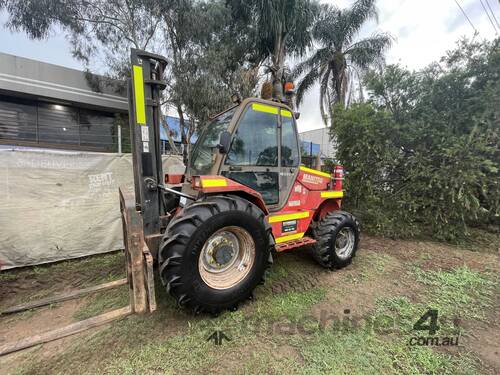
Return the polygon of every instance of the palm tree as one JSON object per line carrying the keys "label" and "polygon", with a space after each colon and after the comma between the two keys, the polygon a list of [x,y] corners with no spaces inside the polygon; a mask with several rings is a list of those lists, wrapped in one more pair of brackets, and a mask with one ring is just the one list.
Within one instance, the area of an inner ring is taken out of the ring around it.
{"label": "palm tree", "polygon": [[365,22],[370,19],[377,18],[375,0],[357,0],[349,9],[343,9],[329,5],[322,5],[320,14],[312,30],[313,41],[320,47],[310,57],[296,66],[294,70],[294,77],[303,76],[297,87],[297,104],[301,103],[304,95],[316,82],[320,82],[320,108],[325,124],[327,121],[327,107],[330,114],[333,104],[339,103],[346,105],[348,89],[355,76],[365,71],[374,63],[383,57],[383,52],[392,44],[392,38],[389,34],[377,33],[365,39],[355,40],[356,36]]}
{"label": "palm tree", "polygon": [[302,56],[311,44],[311,29],[319,10],[318,0],[231,0],[230,3],[235,20],[247,23],[251,31],[250,36],[254,41],[254,62],[260,63],[265,62],[271,74],[273,87],[273,97],[279,99],[283,98],[283,82],[285,70],[285,58],[290,55]]}

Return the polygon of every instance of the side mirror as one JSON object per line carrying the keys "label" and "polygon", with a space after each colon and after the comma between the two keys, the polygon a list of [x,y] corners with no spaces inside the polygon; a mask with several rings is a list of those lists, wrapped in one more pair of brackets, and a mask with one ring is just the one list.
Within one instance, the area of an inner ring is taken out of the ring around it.
{"label": "side mirror", "polygon": [[218,145],[217,144],[218,149],[221,154],[226,154],[229,150],[230,145],[231,141],[231,133],[227,131],[223,131],[220,135],[220,141]]}

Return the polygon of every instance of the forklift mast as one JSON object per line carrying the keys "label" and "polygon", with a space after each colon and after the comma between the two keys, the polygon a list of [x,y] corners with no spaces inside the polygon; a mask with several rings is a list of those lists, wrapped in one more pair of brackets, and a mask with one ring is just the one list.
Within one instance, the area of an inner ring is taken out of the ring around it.
{"label": "forklift mast", "polygon": [[161,187],[164,179],[160,143],[161,100],[160,92],[166,88],[166,83],[163,79],[163,75],[167,62],[164,57],[137,49],[131,49],[131,61],[132,65],[131,76],[128,82],[129,112],[129,120],[131,136],[131,147],[133,162],[134,181],[136,208],[142,215],[145,241],[155,258],[160,240],[161,217],[165,215]]}

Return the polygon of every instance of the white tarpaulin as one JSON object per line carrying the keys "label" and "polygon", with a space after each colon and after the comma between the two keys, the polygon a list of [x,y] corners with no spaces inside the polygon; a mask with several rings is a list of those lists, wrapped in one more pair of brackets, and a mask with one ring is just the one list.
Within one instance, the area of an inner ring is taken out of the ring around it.
{"label": "white tarpaulin", "polygon": [[[122,231],[119,204],[118,187],[122,185],[133,185],[132,159],[130,154],[120,154],[61,151],[36,149],[0,149],[0,269],[39,264],[111,251],[123,248]],[[164,168],[175,173],[183,173],[182,159],[176,157],[164,158]]]}

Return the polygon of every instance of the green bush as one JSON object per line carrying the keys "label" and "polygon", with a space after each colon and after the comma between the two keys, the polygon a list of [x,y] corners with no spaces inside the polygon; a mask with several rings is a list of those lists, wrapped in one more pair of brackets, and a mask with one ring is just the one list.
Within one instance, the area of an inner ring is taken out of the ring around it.
{"label": "green bush", "polygon": [[368,229],[380,234],[400,237],[425,234],[441,240],[458,241],[467,237],[471,226],[498,223],[499,216],[500,176],[499,126],[500,120],[500,52],[498,39],[493,42],[472,43],[464,40],[440,61],[419,72],[410,72],[398,66],[387,66],[382,72],[371,72],[364,81],[371,97],[368,103],[355,104],[348,109],[336,107],[331,132],[339,144],[337,156],[348,172],[346,188],[348,192],[347,206],[359,214]]}

